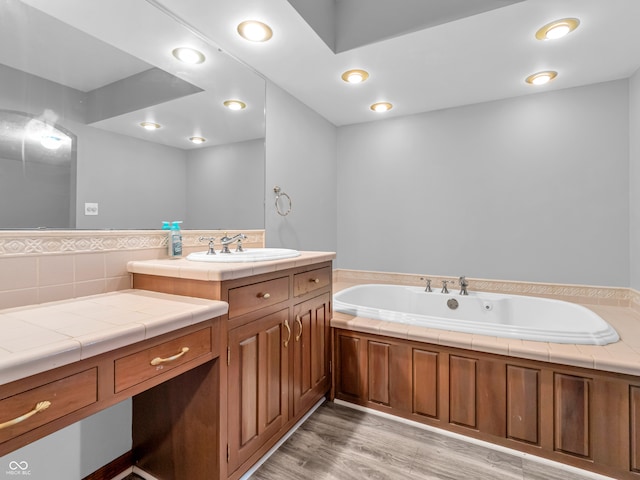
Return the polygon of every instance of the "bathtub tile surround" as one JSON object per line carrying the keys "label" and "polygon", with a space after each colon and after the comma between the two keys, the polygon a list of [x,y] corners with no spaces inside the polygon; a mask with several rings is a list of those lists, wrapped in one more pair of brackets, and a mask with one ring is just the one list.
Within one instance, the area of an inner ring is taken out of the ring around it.
{"label": "bathtub tile surround", "polygon": [[[468,291],[477,291],[551,298],[577,303],[593,305],[629,306],[632,301],[640,313],[640,292],[628,288],[612,287],[598,287],[583,285],[567,285],[547,283],[480,279],[467,278],[469,283]],[[367,283],[383,283],[412,286],[426,286],[426,279],[431,279],[431,284],[433,291],[440,291],[443,280],[449,281],[448,286],[449,291],[459,291],[458,277],[442,276],[437,275],[433,276],[424,275],[366,271],[343,269],[337,269],[334,274],[334,283],[354,284]]]}
{"label": "bathtub tile surround", "polygon": [[[0,309],[23,306],[123,290],[131,288],[131,277],[126,268],[128,260],[147,260],[167,258],[166,248],[167,234],[159,230],[71,231],[10,231],[0,232]],[[183,241],[184,255],[197,251],[206,250],[206,242],[199,242],[200,236],[212,236],[219,238],[228,233],[232,235],[240,232],[215,230],[183,230]],[[249,237],[243,244],[249,248],[264,247],[264,230],[242,230]]]}

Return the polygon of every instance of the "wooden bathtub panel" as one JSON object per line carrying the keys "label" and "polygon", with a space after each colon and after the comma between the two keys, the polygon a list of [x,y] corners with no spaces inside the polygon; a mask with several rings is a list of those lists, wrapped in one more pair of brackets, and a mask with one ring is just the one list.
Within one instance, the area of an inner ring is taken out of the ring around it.
{"label": "wooden bathtub panel", "polygon": [[452,423],[457,424],[473,428],[477,428],[476,396],[477,392],[476,377],[477,360],[458,356],[451,355],[449,359],[449,389],[450,403],[449,420]]}
{"label": "wooden bathtub panel", "polygon": [[532,444],[539,445],[539,417],[540,413],[539,402],[539,370],[511,365],[507,365],[507,437]]}

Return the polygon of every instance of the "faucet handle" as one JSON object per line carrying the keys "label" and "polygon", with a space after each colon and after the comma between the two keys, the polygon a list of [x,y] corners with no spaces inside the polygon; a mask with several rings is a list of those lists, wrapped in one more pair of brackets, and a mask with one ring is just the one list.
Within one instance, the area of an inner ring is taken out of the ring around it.
{"label": "faucet handle", "polygon": [[215,237],[207,237],[201,236],[200,238],[199,236],[199,241],[208,241],[209,243],[207,255],[216,255],[214,247]]}
{"label": "faucet handle", "polygon": [[459,279],[459,284],[462,286],[468,286],[468,283],[466,279],[466,276],[460,276]]}
{"label": "faucet handle", "polygon": [[431,283],[431,279],[426,279],[426,283],[425,292],[432,292]]}
{"label": "faucet handle", "polygon": [[441,293],[448,294],[449,292],[447,286],[447,284],[450,282],[446,280],[442,280],[442,288]]}

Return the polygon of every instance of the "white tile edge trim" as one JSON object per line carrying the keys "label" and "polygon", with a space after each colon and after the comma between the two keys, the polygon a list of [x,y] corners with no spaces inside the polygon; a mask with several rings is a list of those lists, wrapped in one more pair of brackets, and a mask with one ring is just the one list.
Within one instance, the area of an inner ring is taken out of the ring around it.
{"label": "white tile edge trim", "polygon": [[[278,450],[282,444],[286,442],[289,438],[327,399],[322,398],[283,436],[264,456],[242,476],[239,480],[247,480],[268,460],[270,456]],[[156,479],[148,479],[152,480]]]}
{"label": "white tile edge trim", "polygon": [[562,470],[578,474],[596,480],[616,480],[615,478],[606,476],[551,460],[498,445],[456,433],[430,426],[365,407],[337,399],[333,403],[343,406],[375,415],[412,426],[425,430],[446,436],[504,453],[524,458]]}

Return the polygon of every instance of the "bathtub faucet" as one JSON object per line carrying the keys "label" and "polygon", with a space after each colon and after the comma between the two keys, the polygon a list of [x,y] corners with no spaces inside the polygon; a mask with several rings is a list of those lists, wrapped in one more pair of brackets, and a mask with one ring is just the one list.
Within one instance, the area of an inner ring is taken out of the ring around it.
{"label": "bathtub faucet", "polygon": [[238,243],[236,251],[241,253],[243,250],[241,242],[248,237],[241,233],[240,233],[232,237],[230,237],[225,234],[225,236],[221,238],[221,243],[223,246],[221,253],[231,253],[228,246],[230,244],[237,240]]}
{"label": "bathtub faucet", "polygon": [[467,288],[469,284],[468,283],[465,276],[460,276],[459,279],[460,291],[460,295],[468,295],[468,293]]}

